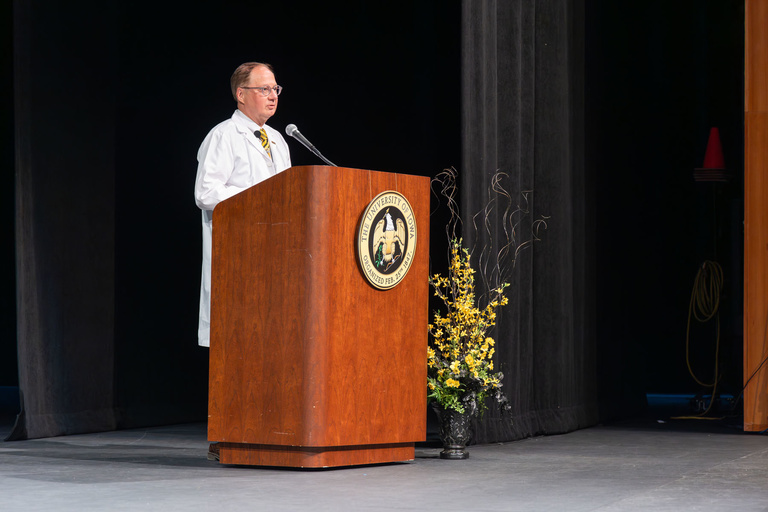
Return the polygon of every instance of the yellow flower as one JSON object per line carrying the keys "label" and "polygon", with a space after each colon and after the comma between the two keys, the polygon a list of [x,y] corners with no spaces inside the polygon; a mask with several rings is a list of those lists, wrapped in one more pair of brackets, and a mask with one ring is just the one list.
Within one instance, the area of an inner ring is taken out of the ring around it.
{"label": "yellow flower", "polygon": [[[495,341],[485,333],[495,325],[497,308],[508,303],[503,291],[510,285],[505,283],[492,290],[486,304],[482,307],[477,303],[478,299],[474,293],[474,270],[470,264],[469,251],[461,246],[461,241],[454,240],[451,246],[451,254],[448,277],[442,277],[438,274],[429,277],[436,296],[440,298],[445,307],[442,313],[437,309],[429,326],[430,343],[428,352],[429,375],[437,375],[429,380],[429,390],[442,389],[447,390],[461,388],[461,380],[465,376],[472,382],[482,383],[484,393],[493,388],[501,386],[499,379],[492,372]],[[461,395],[462,391],[454,391],[450,396]]]}

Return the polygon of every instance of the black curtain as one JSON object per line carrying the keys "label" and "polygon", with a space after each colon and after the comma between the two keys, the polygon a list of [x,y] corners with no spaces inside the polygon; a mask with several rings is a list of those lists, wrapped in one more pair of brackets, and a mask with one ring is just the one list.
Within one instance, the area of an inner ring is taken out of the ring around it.
{"label": "black curtain", "polygon": [[[431,176],[459,161],[459,2],[415,1],[405,11],[401,6],[360,1],[342,4],[273,2],[267,5],[224,0],[199,6],[180,1],[113,4],[89,0],[71,2],[17,0],[13,8],[16,141],[16,237],[19,381],[23,408],[11,438],[31,438],[207,419],[207,350],[196,346],[201,251],[200,214],[193,201],[197,149],[208,131],[236,109],[229,91],[229,76],[240,63],[251,60],[270,61],[283,88],[279,111],[269,124],[280,130],[293,122],[333,161],[345,166]],[[318,160],[296,142],[290,141],[293,165],[318,164]]]}
{"label": "black curtain", "polygon": [[[9,221],[0,225],[0,238],[3,242],[0,251],[0,312],[0,422],[4,416],[15,414],[17,398],[12,394],[18,382],[16,339],[16,301],[14,223]],[[6,186],[0,190],[0,215],[7,219],[15,219],[15,191],[13,186],[14,154],[14,127],[13,70],[13,29],[12,2],[0,3],[0,90],[3,94],[0,100],[0,168],[7,170],[4,174]]]}
{"label": "black curtain", "polygon": [[[520,254],[510,280],[509,304],[501,309],[495,333],[500,369],[505,373],[504,387],[513,409],[504,415],[492,406],[477,426],[476,443],[507,441],[537,434],[563,433],[595,424],[598,420],[596,389],[593,227],[594,213],[590,176],[584,164],[584,11],[583,0],[464,1],[462,15],[462,164],[460,170],[461,208],[465,221],[487,203],[491,177],[499,170],[509,175],[509,192],[531,191],[529,225],[539,215],[551,217],[541,240]],[[497,207],[491,217],[491,233],[476,233],[469,222],[465,222],[464,237],[470,247],[499,243],[503,210]],[[532,233],[521,233],[523,240]]]}
{"label": "black curtain", "polygon": [[109,65],[115,42],[109,31],[113,17],[107,6],[56,22],[60,10],[45,3],[20,1],[14,3],[14,23],[16,139],[16,232],[19,383],[22,395],[22,412],[11,438],[30,438],[81,432],[86,424],[88,430],[110,430],[117,424],[113,397],[114,327],[115,117],[114,71]]}
{"label": "black curtain", "polygon": [[[532,434],[563,432],[595,423],[593,314],[589,180],[583,164],[583,16],[580,1],[486,2],[413,3],[408,12],[363,2],[348,8],[273,6],[272,23],[256,34],[232,29],[235,1],[196,10],[186,4],[109,6],[99,3],[63,4],[35,0],[14,3],[16,150],[16,218],[19,380],[23,408],[12,437],[27,438],[205,419],[207,352],[195,346],[199,261],[199,217],[191,196],[197,147],[209,128],[232,113],[226,81],[236,64],[254,58],[272,61],[285,88],[275,126],[296,122],[331,159],[347,166],[432,175],[460,160],[462,209],[473,212],[485,199],[489,176],[498,169],[509,173],[517,190],[533,190],[532,211],[552,217],[543,240],[521,255],[512,278],[511,304],[502,311],[498,328],[499,354],[514,412],[507,418],[490,411],[478,428],[477,442],[513,439]],[[300,147],[292,146],[295,164],[315,163]],[[307,51],[323,40],[326,58],[317,59]],[[433,225],[433,239],[442,237],[442,229]],[[393,140],[409,140],[394,151]]]}

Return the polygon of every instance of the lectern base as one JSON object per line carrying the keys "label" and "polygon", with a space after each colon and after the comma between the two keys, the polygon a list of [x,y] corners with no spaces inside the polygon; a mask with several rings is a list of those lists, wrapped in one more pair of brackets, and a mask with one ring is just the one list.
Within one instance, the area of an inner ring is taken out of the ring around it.
{"label": "lectern base", "polygon": [[232,443],[220,442],[220,463],[225,464],[303,468],[323,468],[385,463],[415,460],[415,443],[322,447],[309,447]]}

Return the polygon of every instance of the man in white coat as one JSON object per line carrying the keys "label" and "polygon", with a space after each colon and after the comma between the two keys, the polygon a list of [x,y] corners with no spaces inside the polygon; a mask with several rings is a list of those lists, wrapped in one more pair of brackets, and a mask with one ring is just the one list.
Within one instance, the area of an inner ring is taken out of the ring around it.
{"label": "man in white coat", "polygon": [[231,90],[238,107],[231,118],[219,124],[209,132],[198,151],[198,166],[195,187],[195,202],[202,211],[203,245],[203,256],[198,335],[198,343],[202,346],[210,346],[210,307],[212,228],[212,214],[215,206],[222,201],[286,169],[291,166],[289,148],[280,133],[265,124],[276,111],[281,87],[277,85],[272,67],[263,63],[251,62],[243,64],[236,69],[231,78]]}

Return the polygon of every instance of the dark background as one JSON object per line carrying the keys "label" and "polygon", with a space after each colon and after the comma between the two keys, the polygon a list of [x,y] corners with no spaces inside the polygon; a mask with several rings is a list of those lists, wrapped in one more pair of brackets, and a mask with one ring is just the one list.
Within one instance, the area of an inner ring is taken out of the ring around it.
{"label": "dark background", "polygon": [[[721,390],[737,395],[741,392],[743,216],[743,80],[744,2],[645,2],[641,5],[595,1],[587,3],[586,113],[587,165],[596,169],[597,225],[597,292],[598,366],[602,412],[630,414],[643,404],[634,399],[642,393],[692,394],[702,391],[689,375],[685,359],[685,340],[689,300],[699,266],[706,260],[718,261],[724,269],[725,286],[721,300]],[[735,177],[730,184],[697,183],[693,179],[693,168],[702,167],[710,128],[719,127],[726,164]],[[693,320],[691,335],[691,362],[700,379],[712,381],[716,333],[713,322],[703,326]]]}
{"label": "dark background", "polygon": [[[205,419],[208,351],[196,346],[200,261],[200,217],[192,196],[198,147],[210,127],[230,116],[234,107],[227,79],[237,65],[250,59],[271,62],[284,89],[277,114],[269,123],[280,131],[291,122],[337,165],[433,176],[445,167],[460,164],[460,126],[460,2],[411,2],[407,6],[372,2],[254,4],[225,0],[200,6],[179,2],[120,4],[35,2],[34,32],[57,42],[34,50],[36,94],[66,93],[99,98],[92,110],[73,120],[62,106],[41,115],[54,138],[59,124],[90,130],[104,116],[115,132],[115,272],[115,392],[120,406],[137,411],[134,423],[153,423],[153,411],[141,403],[179,404],[191,419]],[[645,2],[634,5],[588,0],[586,5],[586,88],[585,165],[595,177],[597,280],[597,362],[602,418],[639,414],[646,393],[694,393],[701,391],[688,375],[685,360],[685,333],[691,287],[700,263],[713,258],[723,265],[727,284],[722,302],[724,390],[739,393],[741,377],[743,70],[743,2]],[[0,310],[0,386],[17,386],[13,168],[14,164],[13,33],[26,25],[14,25],[11,2],[2,3],[2,162],[6,185],[2,190],[2,286]],[[719,126],[727,165],[736,178],[728,185],[694,183],[692,171],[702,164],[709,128]],[[702,328],[693,361],[707,379],[714,362],[714,333]],[[320,163],[303,148],[289,140],[294,165]],[[433,229],[433,257],[443,236]],[[81,47],[91,60],[79,71]]]}
{"label": "dark background", "polygon": [[12,2],[1,2],[0,7],[0,64],[2,68],[0,75],[0,88],[2,95],[0,106],[0,140],[2,144],[1,157],[2,173],[6,186],[2,187],[2,197],[0,201],[4,222],[0,223],[0,236],[2,241],[0,252],[2,271],[0,294],[0,386],[18,386],[18,376],[16,354],[16,313],[14,220],[14,207],[15,209],[13,178],[14,174],[14,155],[13,44]]}
{"label": "dark background", "polygon": [[[459,159],[458,4],[438,9],[426,1],[411,6],[406,17],[400,9],[362,1],[349,8],[333,7],[321,2],[303,5],[272,3],[262,9],[226,1],[206,6],[205,12],[191,10],[186,2],[152,8],[152,17],[135,5],[118,14],[121,32],[119,43],[117,153],[131,158],[117,162],[116,201],[116,278],[118,285],[116,312],[117,379],[122,405],[152,393],[167,392],[166,403],[175,403],[188,396],[188,385],[204,419],[208,350],[196,347],[201,241],[200,215],[192,197],[198,148],[209,129],[230,116],[235,107],[229,88],[229,77],[238,64],[252,60],[272,63],[278,83],[285,87],[270,125],[281,131],[292,122],[331,160],[340,166],[431,175]],[[167,374],[137,374],[134,364],[144,357],[160,358],[183,372],[178,386],[166,386]],[[291,139],[292,165],[322,163]],[[162,175],[136,180],[136,171],[143,167]],[[138,223],[135,213],[147,221]]]}

